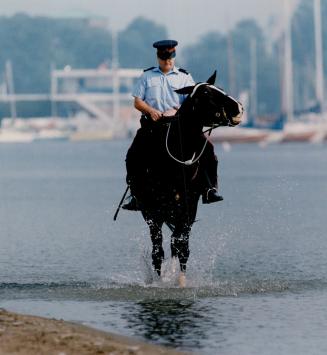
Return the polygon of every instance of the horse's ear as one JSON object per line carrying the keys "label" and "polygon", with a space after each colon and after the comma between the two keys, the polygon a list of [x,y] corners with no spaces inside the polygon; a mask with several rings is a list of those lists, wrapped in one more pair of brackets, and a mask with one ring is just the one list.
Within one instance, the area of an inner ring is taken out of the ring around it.
{"label": "horse's ear", "polygon": [[216,78],[216,69],[213,74],[207,81],[208,84],[213,85],[214,85]]}
{"label": "horse's ear", "polygon": [[195,86],[189,86],[179,89],[175,90],[176,93],[184,95],[190,94],[193,91],[194,87]]}

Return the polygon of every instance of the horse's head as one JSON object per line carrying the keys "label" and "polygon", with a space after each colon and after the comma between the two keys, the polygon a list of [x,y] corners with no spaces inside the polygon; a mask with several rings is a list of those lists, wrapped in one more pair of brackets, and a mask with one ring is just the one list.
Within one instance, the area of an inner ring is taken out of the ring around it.
{"label": "horse's head", "polygon": [[232,97],[228,95],[221,89],[213,85],[216,78],[216,70],[213,75],[205,82],[198,83],[194,86],[189,86],[175,91],[180,94],[188,95],[188,103],[195,112],[197,116],[203,120],[203,126],[208,126],[227,125],[234,126],[240,124],[244,109],[242,104]]}

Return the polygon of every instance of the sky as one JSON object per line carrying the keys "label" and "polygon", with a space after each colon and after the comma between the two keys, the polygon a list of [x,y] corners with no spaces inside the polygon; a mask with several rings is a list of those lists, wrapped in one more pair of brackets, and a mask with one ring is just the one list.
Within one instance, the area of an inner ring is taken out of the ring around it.
{"label": "sky", "polygon": [[[113,29],[120,30],[126,27],[135,17],[143,16],[165,26],[168,31],[170,37],[186,44],[194,43],[204,34],[210,31],[225,32],[242,19],[253,18],[266,30],[272,22],[276,24],[277,29],[282,22],[283,3],[287,0],[161,0],[0,0],[0,15],[11,15],[19,12],[23,12],[33,15],[42,15],[58,17],[94,17],[99,16],[107,18],[109,23]],[[293,8],[298,0],[289,0]]]}

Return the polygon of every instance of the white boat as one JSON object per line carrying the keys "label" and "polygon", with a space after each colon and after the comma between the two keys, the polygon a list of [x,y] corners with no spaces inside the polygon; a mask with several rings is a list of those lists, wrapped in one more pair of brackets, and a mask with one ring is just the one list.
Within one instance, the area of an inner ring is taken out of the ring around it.
{"label": "white boat", "polygon": [[36,135],[32,132],[28,132],[20,131],[14,129],[10,129],[8,128],[6,129],[1,129],[0,132],[0,143],[29,143],[33,141]]}
{"label": "white boat", "polygon": [[260,142],[268,138],[271,133],[270,130],[251,128],[243,127],[220,127],[214,130],[213,130],[210,136],[210,140],[214,142],[242,143],[247,143]]}
{"label": "white boat", "polygon": [[281,142],[315,142],[324,141],[327,136],[327,122],[322,121],[314,122],[294,122],[294,121],[290,123],[286,123],[281,136]]}
{"label": "white boat", "polygon": [[59,141],[67,140],[70,138],[70,134],[67,132],[61,131],[57,129],[43,129],[41,130],[35,134],[34,141],[45,141],[54,140],[56,141],[61,140]]}

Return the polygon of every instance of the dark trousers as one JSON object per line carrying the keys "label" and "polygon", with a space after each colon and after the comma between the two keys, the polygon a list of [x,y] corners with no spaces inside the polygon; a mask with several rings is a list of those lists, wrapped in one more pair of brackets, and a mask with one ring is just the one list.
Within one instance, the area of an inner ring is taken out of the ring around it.
{"label": "dark trousers", "polygon": [[[203,186],[205,191],[210,188],[216,188],[218,192],[218,177],[217,173],[218,167],[218,160],[216,155],[214,151],[214,146],[210,140],[208,140],[206,147],[200,159],[200,173],[203,180]],[[203,137],[204,140],[209,139],[203,136]]]}

